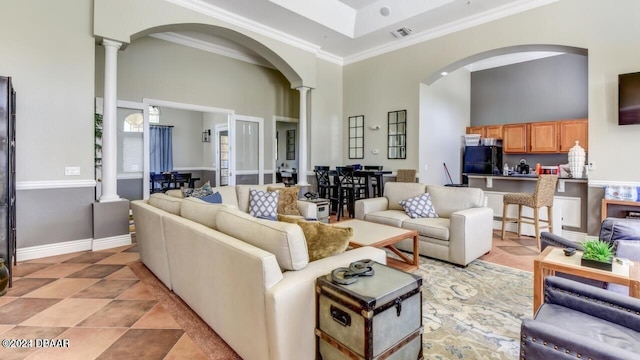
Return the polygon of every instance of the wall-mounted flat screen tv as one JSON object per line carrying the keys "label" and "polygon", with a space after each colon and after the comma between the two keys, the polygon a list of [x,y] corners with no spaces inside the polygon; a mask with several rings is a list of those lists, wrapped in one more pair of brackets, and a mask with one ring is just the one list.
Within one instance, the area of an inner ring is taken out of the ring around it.
{"label": "wall-mounted flat screen tv", "polygon": [[619,76],[619,125],[640,124],[640,72],[637,73],[621,74]]}

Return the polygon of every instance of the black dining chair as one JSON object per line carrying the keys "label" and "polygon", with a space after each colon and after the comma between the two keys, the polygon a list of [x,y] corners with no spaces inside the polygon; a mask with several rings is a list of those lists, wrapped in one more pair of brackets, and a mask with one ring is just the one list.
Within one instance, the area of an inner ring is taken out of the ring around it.
{"label": "black dining chair", "polygon": [[[377,197],[381,196],[381,192],[383,184],[383,182],[382,175],[373,175],[371,176],[370,177],[370,182],[372,189],[373,197]],[[383,170],[383,166],[364,166],[364,170],[373,171],[381,171]]]}
{"label": "black dining chair", "polygon": [[150,172],[150,193],[164,192],[168,189],[171,181],[171,174]]}
{"label": "black dining chair", "polygon": [[365,192],[365,188],[356,180],[354,168],[350,166],[344,167],[336,167],[336,174],[337,172],[336,181],[339,181],[337,195],[330,198],[332,205],[337,205],[337,220],[339,221],[344,214],[344,207],[347,206],[350,217],[354,217],[355,203],[356,200],[364,198]]}
{"label": "black dining chair", "polygon": [[318,190],[318,197],[321,198],[328,199],[334,195],[334,193],[337,193],[338,185],[332,183],[330,173],[330,166],[314,166],[314,171],[316,179]]}
{"label": "black dining chair", "polygon": [[176,189],[177,188],[181,188],[189,185],[191,181],[192,173],[173,173],[173,181]]}

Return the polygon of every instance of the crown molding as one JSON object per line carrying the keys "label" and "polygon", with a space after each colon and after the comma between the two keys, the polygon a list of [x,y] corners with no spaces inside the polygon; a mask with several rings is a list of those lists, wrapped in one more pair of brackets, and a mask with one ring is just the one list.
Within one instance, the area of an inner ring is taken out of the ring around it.
{"label": "crown molding", "polygon": [[342,57],[323,50],[319,46],[286,33],[212,5],[200,0],[165,0],[171,3],[211,17],[259,34],[312,53],[316,54],[318,58],[341,66],[348,65],[354,63],[440,37],[476,26],[532,9],[559,1],[560,0],[521,0],[478,14],[426,31],[417,33],[392,43],[378,46],[347,57]]}
{"label": "crown molding", "polygon": [[317,58],[340,66],[344,66],[344,59],[341,57],[325,51],[323,50],[319,50],[317,54]]}
{"label": "crown molding", "polygon": [[276,69],[271,64],[261,58],[252,57],[243,52],[208,42],[184,35],[172,32],[168,32],[166,33],[158,33],[150,35],[152,37],[163,40],[197,49],[234,59],[257,65],[273,69]]}
{"label": "crown molding", "polygon": [[267,26],[263,24],[238,15],[200,0],[165,0],[171,3],[211,17],[276,40],[315,54],[319,51],[320,46]]}

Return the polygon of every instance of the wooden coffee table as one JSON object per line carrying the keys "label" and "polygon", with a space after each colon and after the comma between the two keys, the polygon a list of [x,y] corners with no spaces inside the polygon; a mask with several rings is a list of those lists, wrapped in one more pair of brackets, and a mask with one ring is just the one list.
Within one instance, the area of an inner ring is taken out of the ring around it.
{"label": "wooden coffee table", "polygon": [[543,302],[544,294],[544,278],[559,272],[611,283],[623,285],[629,287],[629,294],[631,297],[640,298],[640,262],[634,261],[632,265],[623,265],[614,261],[612,271],[606,271],[580,265],[582,252],[578,251],[572,256],[564,256],[563,249],[550,246],[534,259],[534,302],[533,311],[534,315]]}
{"label": "wooden coffee table", "polygon": [[[401,261],[391,257],[387,257],[387,265],[405,271],[409,271],[417,269],[419,265],[419,257],[418,232],[414,230],[409,230],[375,223],[361,220],[354,219],[332,224],[337,227],[351,227],[354,233],[349,245],[355,248],[359,247],[368,246],[379,248],[386,247],[403,260]],[[413,260],[392,245],[409,238],[413,238]]]}

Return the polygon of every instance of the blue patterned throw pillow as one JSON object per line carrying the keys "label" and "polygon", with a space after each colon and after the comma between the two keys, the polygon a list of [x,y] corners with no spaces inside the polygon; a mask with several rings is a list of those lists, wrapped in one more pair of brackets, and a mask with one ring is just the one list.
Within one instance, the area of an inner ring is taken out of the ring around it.
{"label": "blue patterned throw pillow", "polygon": [[428,192],[419,196],[400,201],[399,203],[404,209],[408,216],[412,218],[437,218],[439,217],[434,208]]}
{"label": "blue patterned throw pillow", "polygon": [[250,191],[249,214],[257,218],[272,220],[277,220],[278,196],[279,192],[268,192],[252,189]]}
{"label": "blue patterned throw pillow", "polygon": [[219,192],[215,192],[215,193],[201,197],[199,198],[202,200],[211,203],[221,204],[223,202],[221,194]]}

